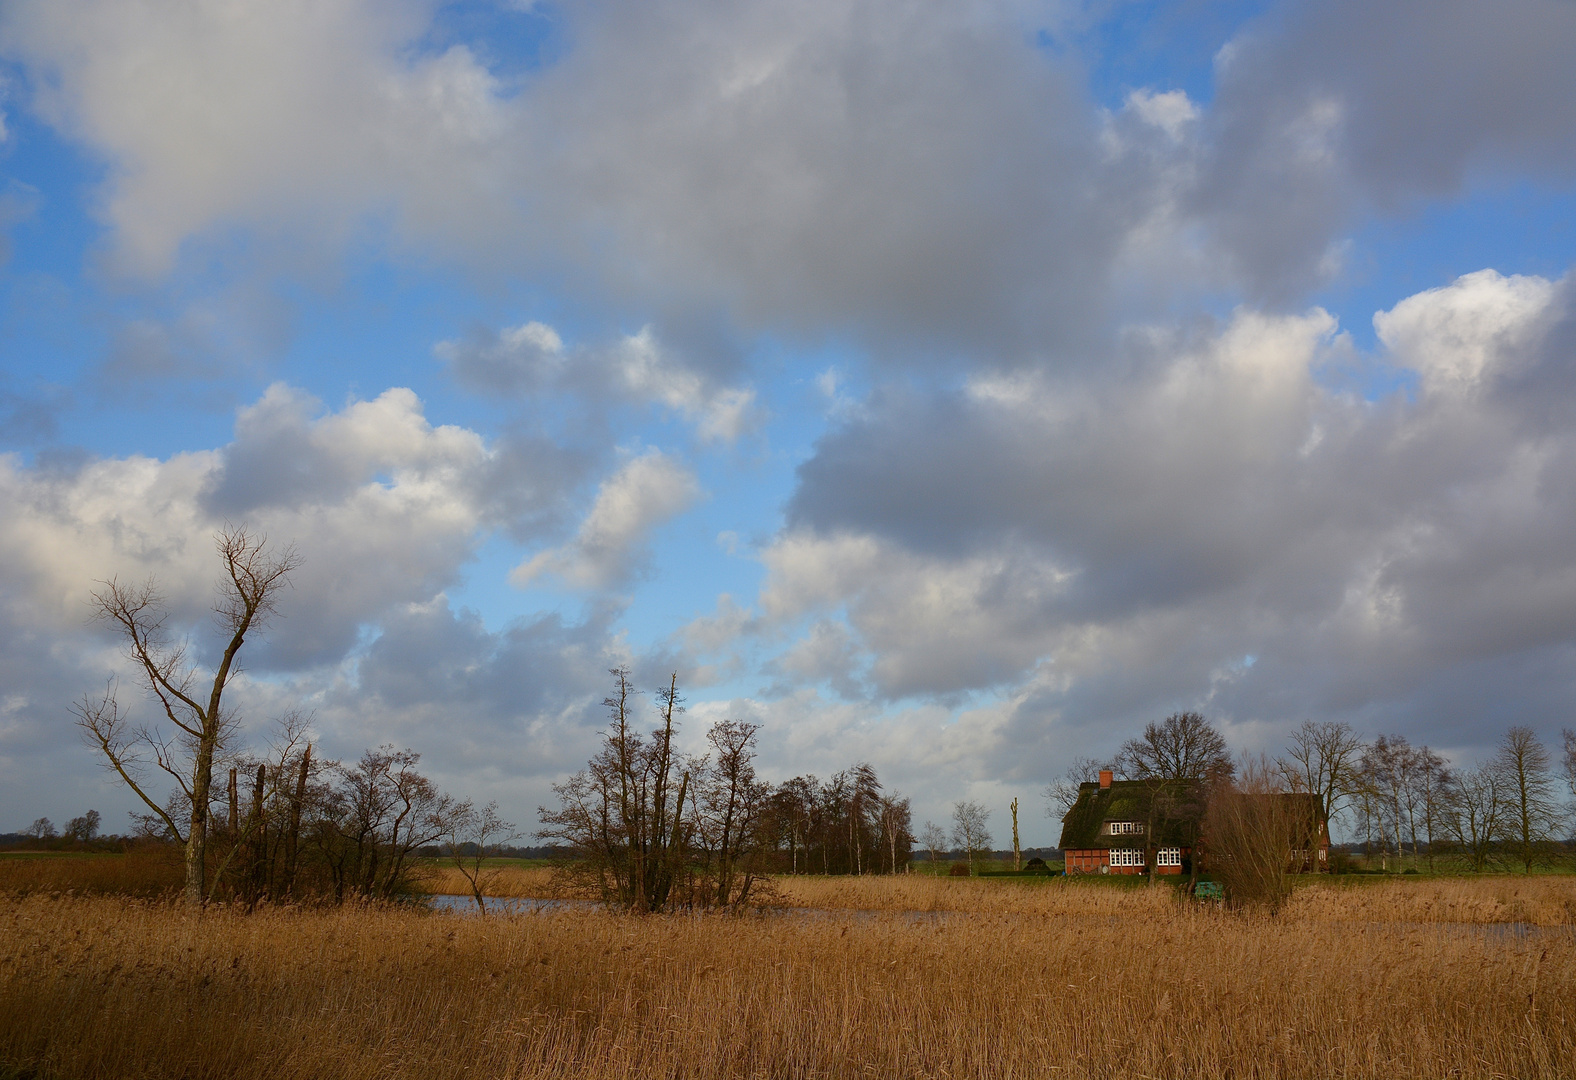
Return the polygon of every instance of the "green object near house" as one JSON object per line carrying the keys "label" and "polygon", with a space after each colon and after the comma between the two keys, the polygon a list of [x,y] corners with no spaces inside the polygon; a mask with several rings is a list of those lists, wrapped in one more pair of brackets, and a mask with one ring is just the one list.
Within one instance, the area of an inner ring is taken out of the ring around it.
{"label": "green object near house", "polygon": [[1199,901],[1224,901],[1224,888],[1220,883],[1212,881],[1198,881],[1195,886],[1194,895]]}

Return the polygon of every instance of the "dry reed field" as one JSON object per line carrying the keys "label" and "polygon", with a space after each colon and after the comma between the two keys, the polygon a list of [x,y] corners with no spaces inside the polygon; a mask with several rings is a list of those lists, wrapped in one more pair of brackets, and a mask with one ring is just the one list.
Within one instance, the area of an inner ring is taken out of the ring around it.
{"label": "dry reed field", "polygon": [[[1370,906],[1327,919],[1342,896],[1320,899],[1325,916],[1264,919],[1158,900],[1170,891],[1077,886],[998,890],[1038,909],[928,917],[878,909],[813,917],[777,914],[638,917],[569,910],[486,918],[393,908],[206,910],[109,897],[14,896],[0,900],[0,1062],[28,1077],[448,1078],[469,1077],[1570,1077],[1576,1056],[1576,939],[1568,926],[1518,934],[1447,923],[1358,921],[1397,910]],[[899,878],[887,908],[924,899]],[[988,883],[945,882],[978,899],[986,903]],[[1373,905],[1380,890],[1328,890]]]}
{"label": "dry reed field", "polygon": [[40,856],[0,856],[0,893],[67,892],[105,894],[151,898],[178,890],[183,879],[183,866],[180,851],[172,849],[152,848],[125,854],[102,854],[82,855],[74,853]]}

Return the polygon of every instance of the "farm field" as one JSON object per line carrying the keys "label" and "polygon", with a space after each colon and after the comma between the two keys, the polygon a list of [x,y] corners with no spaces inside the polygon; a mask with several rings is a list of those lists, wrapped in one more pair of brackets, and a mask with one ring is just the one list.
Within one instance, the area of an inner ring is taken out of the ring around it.
{"label": "farm field", "polygon": [[[571,910],[502,917],[434,914],[415,907],[198,911],[125,897],[35,894],[0,897],[0,1076],[55,1077],[867,1077],[1307,1077],[1568,1076],[1576,1047],[1576,879],[1511,877],[1307,886],[1275,920],[1177,902],[1170,888],[1113,888],[1105,883],[920,878],[800,878],[776,884],[781,904],[827,909],[825,917],[778,914],[637,917]],[[545,880],[543,870],[514,869],[514,889]]]}

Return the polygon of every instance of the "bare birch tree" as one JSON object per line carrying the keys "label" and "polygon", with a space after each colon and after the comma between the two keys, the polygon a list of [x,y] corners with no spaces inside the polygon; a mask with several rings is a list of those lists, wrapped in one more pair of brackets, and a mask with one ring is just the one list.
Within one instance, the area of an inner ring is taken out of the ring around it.
{"label": "bare birch tree", "polygon": [[976,802],[960,800],[954,803],[952,818],[954,824],[952,839],[955,845],[965,851],[971,875],[974,870],[974,859],[976,851],[987,850],[992,840],[986,824],[992,812]]}
{"label": "bare birch tree", "polygon": [[[294,547],[271,552],[265,536],[242,527],[226,527],[214,538],[224,572],[216,588],[215,617],[226,642],[213,672],[204,672],[189,660],[189,643],[171,635],[167,604],[154,579],[133,586],[113,577],[91,596],[96,618],[117,630],[145,691],[158,702],[163,716],[151,724],[134,725],[119,704],[113,680],[101,695],[88,695],[72,709],[89,743],[103,755],[106,763],[185,847],[185,900],[200,904],[206,899],[206,862],[213,765],[238,719],[224,708],[223,693],[241,670],[238,656],[248,636],[262,630],[276,610],[277,596],[300,561]],[[147,769],[150,763],[174,781],[188,815],[183,828],[168,804],[156,800],[148,788]]]}

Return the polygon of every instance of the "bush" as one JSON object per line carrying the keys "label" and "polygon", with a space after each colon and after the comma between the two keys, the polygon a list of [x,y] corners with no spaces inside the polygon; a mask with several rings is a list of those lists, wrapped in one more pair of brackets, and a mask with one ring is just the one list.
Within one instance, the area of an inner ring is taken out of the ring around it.
{"label": "bush", "polygon": [[952,864],[949,870],[949,876],[956,877],[966,877],[970,876],[970,870],[968,864],[963,862],[957,862]]}

